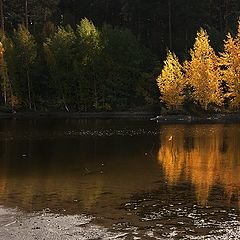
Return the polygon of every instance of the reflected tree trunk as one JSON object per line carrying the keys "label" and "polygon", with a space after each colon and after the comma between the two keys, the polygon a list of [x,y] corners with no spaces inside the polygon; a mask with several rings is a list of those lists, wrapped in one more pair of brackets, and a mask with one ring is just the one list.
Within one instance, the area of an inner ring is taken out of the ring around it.
{"label": "reflected tree trunk", "polygon": [[3,0],[0,0],[0,23],[1,21],[0,25],[2,26],[0,26],[2,30],[3,34],[5,31],[4,17],[3,4]]}

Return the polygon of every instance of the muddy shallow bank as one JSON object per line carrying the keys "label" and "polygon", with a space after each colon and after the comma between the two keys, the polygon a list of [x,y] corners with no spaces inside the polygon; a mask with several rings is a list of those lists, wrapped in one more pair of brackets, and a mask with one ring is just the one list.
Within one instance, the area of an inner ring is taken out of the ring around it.
{"label": "muddy shallow bank", "polygon": [[65,215],[67,216],[54,214],[44,212],[32,214],[25,214],[15,210],[0,208],[0,239],[15,240],[21,240],[46,239],[50,240],[59,239],[99,239],[113,239],[125,236],[125,234],[117,232],[114,233],[109,231],[105,228],[91,223],[92,218],[87,216],[81,215]]}
{"label": "muddy shallow bank", "polygon": [[[134,239],[146,239],[144,240],[158,239],[162,240],[183,239],[197,240],[204,239],[239,239],[240,231],[240,224],[235,214],[231,212],[231,216],[225,211],[208,208],[210,218],[207,217],[203,208],[196,206],[191,210],[181,205],[167,205],[162,209],[157,209],[156,205],[150,205],[154,197],[149,200],[149,195],[142,199],[138,198],[125,204],[125,207],[128,208],[129,213],[133,211],[138,211],[137,215],[141,218],[142,226],[135,226],[129,222],[120,222],[109,227],[104,226],[101,222],[101,218],[97,219],[93,217],[85,215],[68,215],[54,214],[44,210],[43,211],[29,214],[21,212],[17,210],[12,210],[4,208],[0,208],[0,239],[13,240],[34,240],[38,239],[55,240],[72,240],[123,239],[127,240]],[[143,218],[140,208],[151,207],[151,214]],[[224,215],[228,215],[231,220],[223,221]],[[193,224],[186,224],[186,219],[195,223]]]}

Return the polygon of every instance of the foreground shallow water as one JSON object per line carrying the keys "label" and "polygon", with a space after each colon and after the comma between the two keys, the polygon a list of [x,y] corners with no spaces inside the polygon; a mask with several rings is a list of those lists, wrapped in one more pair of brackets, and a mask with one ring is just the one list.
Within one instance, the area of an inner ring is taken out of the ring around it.
{"label": "foreground shallow water", "polygon": [[240,205],[240,124],[219,125],[182,125],[161,125],[150,121],[110,119],[103,120],[71,119],[43,119],[39,120],[0,120],[0,238],[5,239],[33,239],[43,238],[52,239],[188,239],[238,239],[240,235],[239,209]]}

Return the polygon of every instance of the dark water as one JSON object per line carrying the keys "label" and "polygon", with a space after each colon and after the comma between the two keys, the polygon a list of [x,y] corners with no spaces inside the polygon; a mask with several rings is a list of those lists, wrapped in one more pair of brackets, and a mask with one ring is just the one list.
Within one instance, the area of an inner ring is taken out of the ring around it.
{"label": "dark water", "polygon": [[95,217],[95,223],[102,225],[111,230],[127,232],[130,240],[137,233],[140,238],[134,239],[196,239],[216,237],[228,239],[238,239],[240,232],[239,212],[240,202],[240,124],[218,125],[159,125],[151,121],[137,120],[108,120],[42,119],[40,120],[0,120],[0,205],[7,208],[17,208],[24,212],[35,212],[47,210],[53,213],[68,214],[86,214]]}

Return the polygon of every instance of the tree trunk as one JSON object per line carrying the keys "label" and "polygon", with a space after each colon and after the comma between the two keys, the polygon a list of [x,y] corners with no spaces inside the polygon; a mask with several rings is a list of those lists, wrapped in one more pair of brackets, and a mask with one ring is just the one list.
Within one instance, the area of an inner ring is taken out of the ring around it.
{"label": "tree trunk", "polygon": [[35,93],[32,86],[31,85],[32,93],[32,103],[33,101],[32,105],[33,103],[33,108],[36,113],[37,110],[35,98]]}
{"label": "tree trunk", "polygon": [[69,109],[66,103],[64,93],[62,97],[63,99],[63,101],[64,107],[67,112],[69,112]]}
{"label": "tree trunk", "polygon": [[[13,110],[14,105],[13,104],[13,93],[12,84],[9,78],[8,77],[9,81],[10,95],[10,99],[11,109]],[[6,71],[7,73],[7,68]]]}
{"label": "tree trunk", "polygon": [[219,10],[219,27],[221,34],[224,32],[223,29],[223,16],[222,9],[222,5],[220,5]]}
{"label": "tree trunk", "polygon": [[28,0],[25,0],[25,26],[27,30],[29,30],[28,21]]}
{"label": "tree trunk", "polygon": [[29,109],[32,109],[32,105],[31,94],[31,87],[29,73],[29,69],[27,69],[26,72],[27,78],[28,92],[28,97],[29,105]]}
{"label": "tree trunk", "polygon": [[4,87],[3,85],[4,91],[4,102],[6,107],[7,105],[7,78],[4,64],[2,67],[3,67],[3,83]]}
{"label": "tree trunk", "polygon": [[169,27],[168,25],[169,29],[169,49],[172,50],[172,19],[171,0],[168,0],[168,23]]}
{"label": "tree trunk", "polygon": [[3,0],[0,0],[0,20],[1,24],[0,22],[2,31],[4,34],[5,30],[4,18],[3,5]]}
{"label": "tree trunk", "polygon": [[105,20],[104,18],[105,23],[109,22],[106,20],[108,20],[109,12],[109,2],[108,1],[110,0],[106,0],[105,3],[105,18],[104,16]]}
{"label": "tree trunk", "polygon": [[98,105],[97,94],[96,81],[96,79],[94,79],[94,95],[95,107],[96,111],[98,109]]}
{"label": "tree trunk", "polygon": [[95,110],[99,109],[98,108],[98,101],[97,86],[97,81],[96,72],[94,67],[94,65],[92,69],[93,71],[93,76],[94,80],[93,78],[94,88],[94,100]]}

